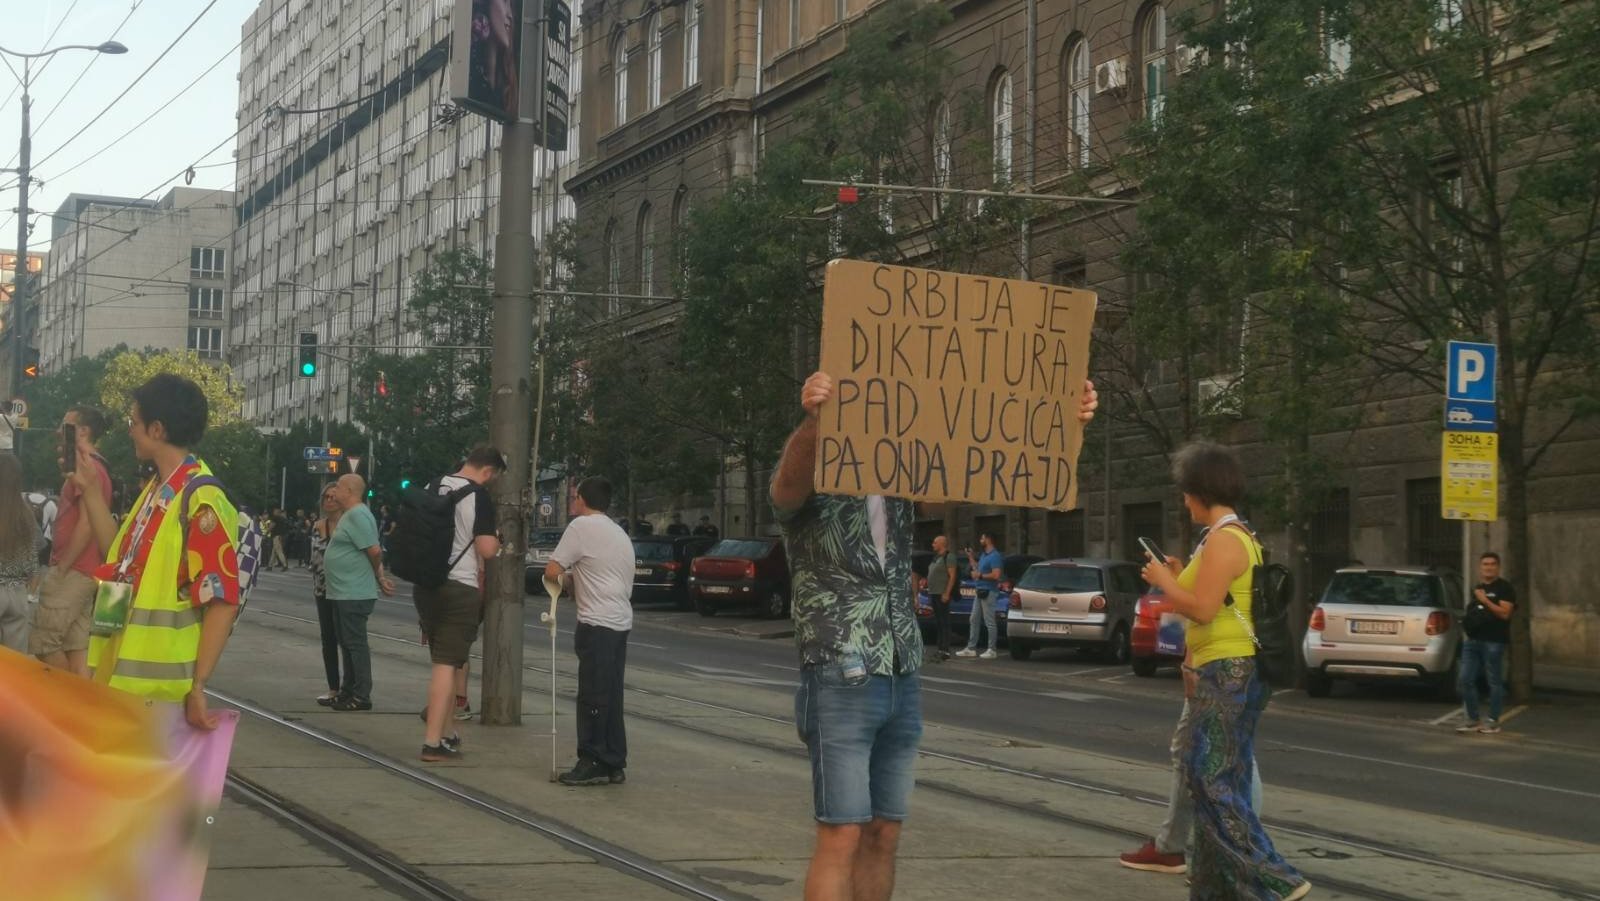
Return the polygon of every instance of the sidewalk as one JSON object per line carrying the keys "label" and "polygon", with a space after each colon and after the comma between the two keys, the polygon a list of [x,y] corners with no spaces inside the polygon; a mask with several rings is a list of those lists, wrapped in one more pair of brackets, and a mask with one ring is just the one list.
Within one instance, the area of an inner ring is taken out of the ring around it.
{"label": "sidewalk", "polygon": [[[798,897],[812,840],[809,772],[782,696],[647,672],[629,673],[629,782],[624,786],[578,789],[549,784],[548,682],[543,674],[528,672],[521,729],[462,724],[466,760],[428,770],[725,888],[730,896],[780,900]],[[919,785],[900,855],[898,898],[1053,897],[1069,882],[1076,898],[1186,898],[1182,879],[1125,870],[1114,859],[1160,820],[1160,808],[1139,799],[1164,796],[1167,770],[1061,748],[1000,746],[991,735],[929,725],[923,749],[948,756],[919,763]],[[576,880],[597,876],[614,889],[616,872],[541,850],[548,843],[527,832],[489,830],[479,842],[480,823],[423,831],[412,842],[386,839],[396,820],[409,827],[458,816],[451,801],[432,791],[363,793],[338,787],[369,778],[336,752],[311,752],[288,730],[247,715],[241,723],[233,761],[236,772],[380,843],[398,858],[477,897],[567,897]],[[417,646],[374,639],[375,711],[337,714],[312,703],[321,686],[312,626],[262,616],[237,630],[214,686],[411,765],[422,735],[417,715],[426,672],[425,653]],[[1267,814],[1482,867],[1518,871],[1586,886],[1600,883],[1600,847],[1555,841],[1300,792],[1269,789]],[[229,804],[220,819],[207,897],[240,901],[293,896],[297,885],[348,886],[350,897],[387,897],[385,890],[360,875],[328,866],[331,858],[255,812]],[[1403,897],[1479,899],[1558,897],[1419,862],[1382,856],[1360,846],[1279,833],[1279,848],[1309,874],[1376,886]],[[573,658],[559,655],[558,766],[571,764]],[[635,882],[624,895],[590,890],[587,897],[651,898],[655,887]],[[1028,770],[1111,789],[1100,791],[1042,781]],[[543,667],[547,660],[530,649],[526,664]],[[1318,898],[1353,897],[1319,889]]]}

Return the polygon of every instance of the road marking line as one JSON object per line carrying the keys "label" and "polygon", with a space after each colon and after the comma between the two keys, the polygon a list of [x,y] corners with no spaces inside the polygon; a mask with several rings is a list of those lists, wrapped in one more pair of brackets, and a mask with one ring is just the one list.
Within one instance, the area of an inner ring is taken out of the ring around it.
{"label": "road marking line", "polygon": [[1276,697],[1283,694],[1300,690],[1292,687],[1290,688],[1284,688],[1273,692],[1271,697]]}
{"label": "road marking line", "polygon": [[1110,700],[1108,696],[1063,691],[1041,692],[1040,696],[1076,702],[1089,702],[1101,700]]}
{"label": "road marking line", "polygon": [[1081,676],[1113,669],[1121,669],[1121,667],[1113,666],[1103,666],[1101,667],[1095,667],[1087,669],[1063,673],[1063,677],[1070,677]]}
{"label": "road marking line", "polygon": [[927,692],[953,696],[972,699],[978,698],[979,696],[961,692],[952,691],[944,689],[931,688],[922,689]]}
{"label": "road marking line", "polygon": [[932,682],[938,684],[943,684],[956,685],[973,688],[984,689],[990,689],[1015,690],[1013,689],[1005,689],[999,686],[989,686],[970,681],[937,677],[921,674],[920,680],[926,682]]}
{"label": "road marking line", "polygon": [[764,667],[780,670],[785,672],[794,673],[797,668],[791,665],[782,665],[762,662],[760,665]]}
{"label": "road marking line", "polygon": [[1435,726],[1442,725],[1454,719],[1459,717],[1464,719],[1464,709],[1458,707],[1443,715],[1435,719],[1429,721],[1429,724]]}
{"label": "road marking line", "polygon": [[1518,705],[1503,713],[1499,721],[1502,724],[1508,721],[1524,712],[1528,709],[1528,705]]}
{"label": "road marking line", "polygon": [[1461,777],[1599,800],[1600,794],[1492,776],[1488,776],[1462,771],[1403,762],[1318,748],[1286,744],[1269,740],[1269,744],[1286,749],[1417,770],[1452,776]]}
{"label": "road marking line", "polygon": [[1105,677],[1098,679],[1098,681],[1110,683],[1118,683],[1127,678],[1132,674],[1130,673],[1125,673],[1111,677]]}

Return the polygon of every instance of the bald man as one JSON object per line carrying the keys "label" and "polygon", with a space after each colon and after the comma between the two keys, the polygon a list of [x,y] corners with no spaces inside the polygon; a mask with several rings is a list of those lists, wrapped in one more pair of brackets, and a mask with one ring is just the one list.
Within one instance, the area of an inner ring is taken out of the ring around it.
{"label": "bald man", "polygon": [[333,488],[334,499],[344,511],[324,553],[325,595],[334,608],[337,637],[343,659],[344,682],[330,708],[341,711],[363,711],[371,709],[371,667],[366,626],[380,590],[386,596],[393,595],[394,583],[384,574],[377,522],[364,502],[366,491],[364,479],[358,475],[348,474],[339,478]]}

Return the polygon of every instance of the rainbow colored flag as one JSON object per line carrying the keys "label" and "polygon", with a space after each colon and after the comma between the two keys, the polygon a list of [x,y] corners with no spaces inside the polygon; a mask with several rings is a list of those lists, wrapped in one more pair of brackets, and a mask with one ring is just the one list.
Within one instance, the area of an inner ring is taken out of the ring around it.
{"label": "rainbow colored flag", "polygon": [[189,727],[179,706],[150,701],[45,666],[34,659],[0,647],[0,887],[0,895],[37,901],[190,901],[201,897],[210,843],[238,717],[236,711],[217,711],[221,725],[207,733]]}

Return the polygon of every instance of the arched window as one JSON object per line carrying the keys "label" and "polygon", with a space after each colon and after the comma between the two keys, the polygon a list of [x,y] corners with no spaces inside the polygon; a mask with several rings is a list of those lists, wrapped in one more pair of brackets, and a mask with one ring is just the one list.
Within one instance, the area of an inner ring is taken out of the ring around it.
{"label": "arched window", "polygon": [[[943,189],[951,186],[953,167],[953,133],[950,104],[948,100],[940,100],[933,113],[932,165],[933,181],[934,187]],[[937,194],[933,196],[933,213],[936,218],[940,215],[945,207],[950,195]]]}
{"label": "arched window", "polygon": [[1073,166],[1082,167],[1089,163],[1090,139],[1090,101],[1092,96],[1093,80],[1090,53],[1087,39],[1080,37],[1070,47],[1064,69],[1064,80],[1067,96],[1067,116],[1068,160]]}
{"label": "arched window", "polygon": [[638,221],[636,238],[639,293],[647,295],[654,293],[654,239],[653,210],[648,202],[641,206]]}
{"label": "arched window", "polygon": [[688,87],[697,83],[699,74],[700,0],[690,0],[685,8],[684,35],[684,86]]}
{"label": "arched window", "polygon": [[1145,13],[1140,31],[1140,47],[1142,70],[1142,84],[1145,102],[1145,113],[1152,121],[1159,120],[1164,104],[1168,61],[1167,54],[1167,31],[1164,7],[1159,3],[1151,5]]}
{"label": "arched window", "polygon": [[614,83],[614,126],[621,126],[627,121],[628,109],[628,56],[625,35],[619,35],[616,40],[612,56]]}
{"label": "arched window", "polygon": [[607,298],[607,307],[615,309],[618,302],[614,295],[620,293],[621,283],[621,256],[617,221],[613,219],[608,222],[604,235],[603,247],[606,277],[606,292],[611,296]]}
{"label": "arched window", "polygon": [[1012,175],[1013,141],[1013,99],[1012,80],[1008,72],[1002,70],[995,79],[991,104],[992,120],[993,162],[994,179],[996,183],[1010,182]]}
{"label": "arched window", "polygon": [[662,99],[663,51],[662,47],[661,16],[659,12],[651,14],[646,26],[647,44],[647,107],[653,109],[659,106]]}
{"label": "arched window", "polygon": [[671,225],[674,260],[680,282],[688,280],[688,265],[687,252],[683,242],[690,206],[687,186],[680,185],[675,194],[671,212]]}

